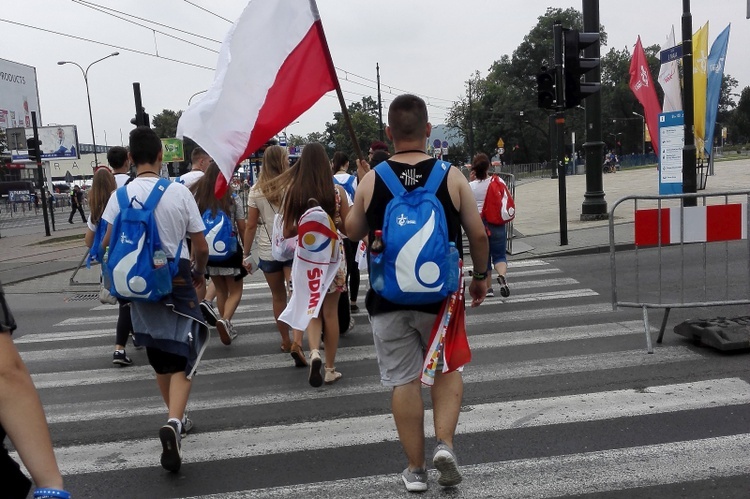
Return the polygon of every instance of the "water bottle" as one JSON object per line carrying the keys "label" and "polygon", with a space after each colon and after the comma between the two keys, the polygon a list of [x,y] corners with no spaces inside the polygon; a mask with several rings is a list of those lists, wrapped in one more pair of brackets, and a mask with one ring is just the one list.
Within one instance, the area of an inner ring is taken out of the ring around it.
{"label": "water bottle", "polygon": [[165,253],[162,249],[158,249],[154,252],[153,259],[153,263],[154,269],[158,269],[166,265],[168,261]]}
{"label": "water bottle", "polygon": [[452,293],[458,290],[459,284],[459,254],[454,241],[449,242],[448,263],[448,272],[445,283],[446,289]]}
{"label": "water bottle", "polygon": [[381,294],[385,287],[384,275],[385,271],[384,267],[385,265],[383,253],[385,246],[382,237],[382,230],[375,230],[374,237],[370,244],[370,255],[369,270],[371,286],[374,291]]}
{"label": "water bottle", "polygon": [[111,285],[110,272],[108,267],[109,247],[110,246],[106,246],[104,254],[102,260],[102,281],[103,287],[110,291]]}

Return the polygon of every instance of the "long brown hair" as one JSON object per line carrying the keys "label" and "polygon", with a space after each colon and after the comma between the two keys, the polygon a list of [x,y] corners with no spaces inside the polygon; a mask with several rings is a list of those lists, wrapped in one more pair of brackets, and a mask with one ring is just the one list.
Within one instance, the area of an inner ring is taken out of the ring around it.
{"label": "long brown hair", "polygon": [[221,173],[216,163],[212,161],[204,174],[191,188],[200,212],[203,213],[210,208],[215,215],[219,209],[232,216],[231,206],[232,202],[232,191],[231,187],[227,188],[224,194],[221,198],[217,199],[214,192],[216,182],[218,177]]}
{"label": "long brown hair", "polygon": [[263,158],[263,163],[261,167],[257,183],[257,187],[269,203],[276,206],[281,204],[283,197],[283,192],[286,187],[286,183],[276,179],[289,169],[289,164],[288,154],[285,148],[281,146],[274,145],[266,148]]}
{"label": "long brown hair", "polygon": [[92,181],[92,185],[88,193],[88,201],[90,209],[91,220],[94,224],[98,223],[109,200],[113,191],[117,188],[116,182],[112,173],[106,168],[99,168],[94,174]]}
{"label": "long brown hair", "polygon": [[319,143],[312,143],[305,146],[298,161],[293,168],[294,174],[284,199],[283,209],[285,230],[290,230],[297,222],[307,209],[316,205],[322,207],[331,218],[335,218],[336,204],[336,193],[331,174],[330,163],[324,147]]}

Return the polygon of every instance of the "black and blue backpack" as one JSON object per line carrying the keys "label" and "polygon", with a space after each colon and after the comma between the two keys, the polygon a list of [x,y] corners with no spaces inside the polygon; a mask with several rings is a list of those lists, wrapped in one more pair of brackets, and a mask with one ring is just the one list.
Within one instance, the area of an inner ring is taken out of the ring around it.
{"label": "black and blue backpack", "polygon": [[[178,273],[179,256],[182,248],[182,241],[178,246],[175,258],[167,259],[162,247],[155,220],[154,211],[162,196],[170,184],[168,180],[160,178],[143,204],[134,197],[128,200],[127,186],[117,188],[116,195],[120,210],[112,225],[108,256],[103,266],[110,284],[110,293],[118,298],[135,301],[159,301],[172,292],[172,280]],[[137,208],[135,204],[142,206]]]}
{"label": "black and blue backpack", "polygon": [[385,287],[378,293],[391,302],[407,305],[418,305],[439,302],[455,291],[449,283],[457,282],[458,266],[454,268],[449,259],[450,249],[447,223],[444,208],[435,194],[451,168],[450,163],[438,160],[432,169],[424,187],[420,186],[408,192],[386,161],[375,167],[375,171],[395,197],[387,203],[382,231],[385,250],[376,257],[382,259]]}

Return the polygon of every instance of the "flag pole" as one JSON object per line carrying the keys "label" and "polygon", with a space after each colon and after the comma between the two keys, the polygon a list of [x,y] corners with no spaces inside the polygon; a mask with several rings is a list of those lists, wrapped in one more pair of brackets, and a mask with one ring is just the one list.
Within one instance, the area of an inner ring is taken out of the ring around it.
{"label": "flag pole", "polygon": [[336,71],[324,31],[321,22],[317,22],[316,25],[320,32],[320,36],[326,49],[325,52],[329,70],[335,81],[337,95],[341,109],[356,155],[359,160],[364,160],[363,154],[356,137],[351,120],[344,98]]}

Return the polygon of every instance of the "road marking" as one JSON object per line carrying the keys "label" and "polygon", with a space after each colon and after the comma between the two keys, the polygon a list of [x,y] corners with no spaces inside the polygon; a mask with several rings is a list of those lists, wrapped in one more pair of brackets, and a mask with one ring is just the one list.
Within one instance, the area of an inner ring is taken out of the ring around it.
{"label": "road marking", "polygon": [[540,260],[520,260],[518,261],[511,261],[507,262],[508,268],[517,268],[539,266],[546,266],[550,264],[546,261]]}
{"label": "road marking", "polygon": [[[472,370],[470,364],[465,371],[463,378],[465,384],[559,375],[666,364],[699,360],[701,356],[684,347],[668,347],[659,351],[658,355],[647,355],[642,349],[609,353],[485,365],[480,370]],[[335,388],[312,390],[304,384],[295,389],[269,386],[267,391],[258,395],[217,398],[203,398],[195,396],[190,401],[190,410],[245,407],[265,404],[292,403],[299,400],[335,398],[347,396],[388,392],[390,390],[381,385],[377,376],[358,378],[357,385],[337,384]],[[123,399],[89,403],[84,406],[77,404],[45,405],[49,423],[57,423],[88,420],[125,418],[130,416],[162,414],[164,410],[163,403],[160,398],[154,396],[135,400]],[[231,361],[213,361],[210,369],[201,364],[200,373],[221,375],[229,372],[241,372],[264,368],[260,366],[247,367],[247,357]],[[98,383],[141,381],[155,378],[150,367],[129,368],[118,376],[114,376]],[[364,347],[356,347],[341,355],[349,361],[360,362],[374,358],[362,359],[368,353]],[[54,386],[44,386],[54,388],[84,384],[93,384],[89,378],[80,378],[80,372],[78,377],[62,380]],[[47,383],[54,383],[56,378],[52,375],[45,375]],[[337,356],[338,365],[343,365],[341,359]],[[273,362],[265,358],[265,362]],[[62,376],[68,373],[58,373]]]}
{"label": "road marking", "polygon": [[[452,496],[534,499],[584,495],[744,475],[750,467],[750,434],[728,436],[565,455],[460,466],[463,481]],[[330,499],[404,497],[403,487],[397,473],[264,489],[254,489],[193,497],[189,499],[213,499],[326,497]],[[430,491],[419,496],[423,498],[448,496],[436,483],[437,474],[433,469],[428,480]],[[632,498],[641,495],[633,491]]]}
{"label": "road marking", "polygon": [[[473,405],[465,408],[460,419],[460,432],[464,434],[586,422],[746,404],[750,396],[750,385],[738,377],[688,383],[564,396]],[[357,446],[398,441],[391,414],[315,421],[316,432],[310,432],[310,421],[287,425],[253,427],[223,431],[192,434],[184,440],[184,464],[277,454]],[[120,442],[56,447],[55,452],[60,469],[64,475],[91,473],[157,466],[161,449],[154,427],[153,438],[129,441],[126,447]],[[425,437],[432,438],[432,411],[425,411]],[[748,463],[747,441],[743,441],[741,459],[736,462]],[[566,474],[575,482],[583,481],[576,474]],[[661,459],[674,459],[674,454],[662,454]]]}

